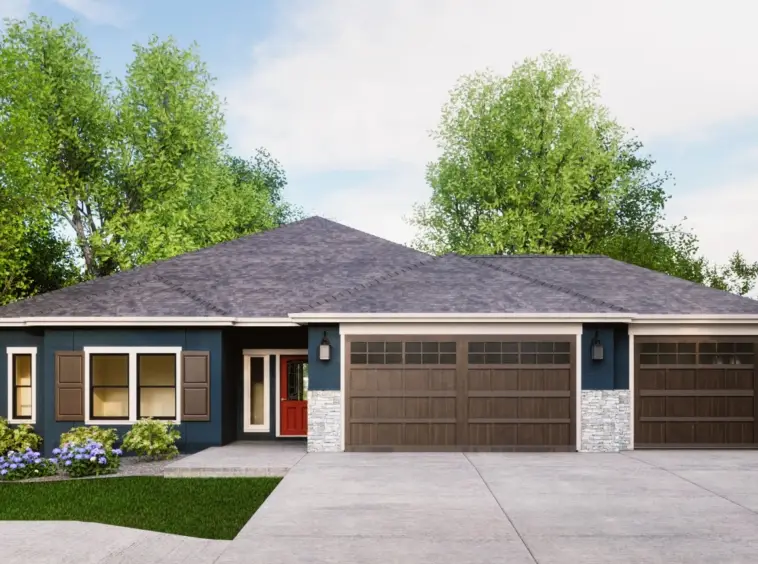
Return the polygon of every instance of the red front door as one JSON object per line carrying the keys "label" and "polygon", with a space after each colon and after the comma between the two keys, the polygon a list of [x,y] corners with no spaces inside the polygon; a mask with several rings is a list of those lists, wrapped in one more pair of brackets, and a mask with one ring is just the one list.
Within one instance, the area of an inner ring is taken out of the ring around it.
{"label": "red front door", "polygon": [[280,361],[280,436],[307,436],[307,392],[308,370],[308,360],[306,356],[281,356]]}

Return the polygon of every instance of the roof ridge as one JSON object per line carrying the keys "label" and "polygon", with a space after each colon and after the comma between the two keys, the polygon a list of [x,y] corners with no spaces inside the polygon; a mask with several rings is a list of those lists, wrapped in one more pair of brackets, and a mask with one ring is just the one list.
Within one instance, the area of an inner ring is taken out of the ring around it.
{"label": "roof ridge", "polygon": [[593,303],[593,304],[611,308],[621,312],[629,312],[624,308],[606,301],[591,297],[571,289],[544,281],[537,278],[502,267],[498,265],[491,264],[481,260],[478,257],[464,256],[462,257],[476,263],[540,285]]}
{"label": "roof ridge", "polygon": [[560,258],[564,258],[568,259],[577,258],[577,259],[584,258],[611,258],[606,255],[600,254],[590,254],[592,253],[584,254],[551,254],[529,253],[518,253],[516,254],[483,254],[465,255],[466,257],[481,258]]}
{"label": "roof ridge", "polygon": [[346,296],[375,286],[405,273],[442,258],[441,256],[426,255],[423,259],[411,264],[397,270],[386,272],[380,276],[346,290],[343,290],[332,295],[312,301],[299,309],[299,312],[303,312],[321,305],[332,302]]}
{"label": "roof ridge", "polygon": [[228,316],[231,314],[226,310],[207,300],[196,295],[192,292],[154,272],[151,276],[172,290],[179,293],[212,311],[216,312],[223,316]]}
{"label": "roof ridge", "polygon": [[329,226],[338,226],[339,228],[351,230],[366,236],[368,236],[407,250],[410,250],[428,257],[434,256],[405,244],[394,241],[362,230],[321,216],[316,215],[312,218],[316,218],[322,221],[322,225]]}

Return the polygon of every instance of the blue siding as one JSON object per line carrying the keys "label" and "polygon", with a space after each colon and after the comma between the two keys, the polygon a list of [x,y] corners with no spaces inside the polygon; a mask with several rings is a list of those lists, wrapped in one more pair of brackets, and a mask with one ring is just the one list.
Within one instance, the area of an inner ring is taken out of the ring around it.
{"label": "blue siding", "polygon": [[[44,449],[48,454],[57,444],[61,433],[82,423],[56,422],[55,417],[54,364],[56,351],[79,350],[86,346],[179,346],[186,350],[210,350],[211,374],[211,422],[184,422],[179,426],[182,437],[178,447],[185,451],[192,451],[208,446],[221,444],[221,428],[222,410],[221,405],[222,367],[221,330],[193,329],[68,329],[48,329],[35,335],[33,332],[3,330],[0,334],[0,348],[4,357],[0,362],[0,414],[7,415],[7,363],[4,348],[11,346],[37,346],[37,422],[34,429],[44,438]],[[113,426],[122,434],[129,430],[129,425]]]}
{"label": "blue siding", "polygon": [[[0,329],[0,416],[10,418],[11,413],[8,413],[8,399],[7,395],[8,387],[8,380],[11,376],[8,372],[8,360],[6,347],[37,347],[37,386],[40,387],[42,370],[42,332],[25,329]],[[42,395],[38,389],[37,396],[37,420],[41,420],[42,408]]]}
{"label": "blue siding", "polygon": [[[339,326],[332,326],[315,325],[308,328],[309,374],[309,390],[340,390],[340,364],[341,354]],[[319,347],[325,331],[331,346],[331,355],[329,361],[319,361]]]}
{"label": "blue siding", "polygon": [[[629,355],[628,344],[628,331],[626,325],[606,324],[585,324],[583,328],[582,343],[582,390],[593,390],[628,389],[629,385],[628,362]],[[602,361],[594,361],[591,357],[591,347],[596,335],[602,343],[604,350],[604,357]]]}

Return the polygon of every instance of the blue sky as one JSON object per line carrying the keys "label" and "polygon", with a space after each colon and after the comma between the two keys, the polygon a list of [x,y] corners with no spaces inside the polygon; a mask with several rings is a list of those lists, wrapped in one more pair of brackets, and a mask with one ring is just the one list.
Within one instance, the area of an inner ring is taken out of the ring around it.
{"label": "blue sky", "polygon": [[758,52],[751,25],[758,14],[747,2],[724,0],[711,7],[673,0],[666,3],[640,0],[629,6],[592,0],[515,2],[496,0],[245,0],[0,0],[0,16],[22,16],[32,11],[62,22],[76,19],[107,72],[120,76],[131,58],[131,44],[146,42],[150,35],[173,36],[184,46],[196,41],[211,72],[218,78],[217,89],[227,100],[228,131],[233,149],[243,156],[264,145],[285,165],[290,181],[286,196],[306,209],[401,242],[409,241],[414,232],[403,220],[414,202],[428,198],[423,167],[437,154],[427,132],[435,126],[447,93],[459,75],[489,68],[506,74],[514,63],[547,50],[566,53],[587,76],[596,76],[606,104],[624,125],[634,128],[662,169],[674,174],[668,215],[673,222],[688,216],[686,224],[699,234],[705,255],[721,262],[736,247],[758,261],[758,80],[752,71]]}

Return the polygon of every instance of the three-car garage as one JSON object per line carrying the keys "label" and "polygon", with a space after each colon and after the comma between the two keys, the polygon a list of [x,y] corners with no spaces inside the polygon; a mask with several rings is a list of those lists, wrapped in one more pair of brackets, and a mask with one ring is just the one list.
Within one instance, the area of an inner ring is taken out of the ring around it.
{"label": "three-car garage", "polygon": [[[590,350],[583,351],[579,333],[559,334],[348,334],[344,336],[344,447],[350,451],[582,451],[582,363],[591,365]],[[644,334],[638,330],[627,355],[631,406],[626,420],[628,441],[619,448],[755,448],[758,444],[758,405],[756,360],[758,337],[749,335],[675,335]]]}

